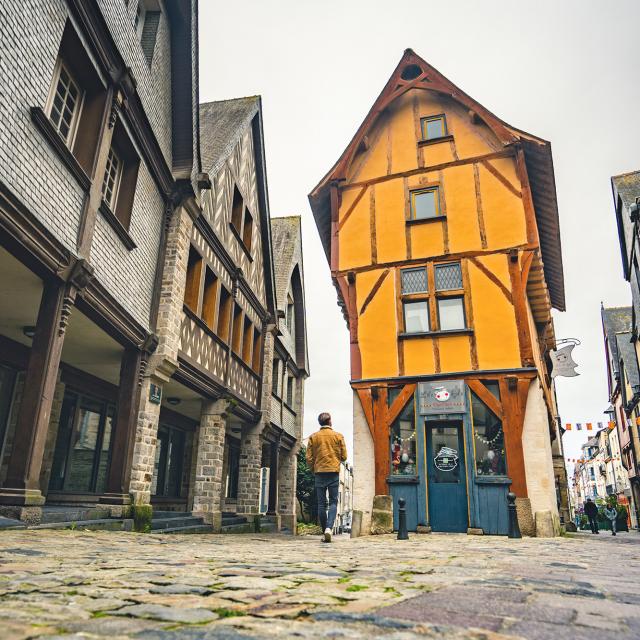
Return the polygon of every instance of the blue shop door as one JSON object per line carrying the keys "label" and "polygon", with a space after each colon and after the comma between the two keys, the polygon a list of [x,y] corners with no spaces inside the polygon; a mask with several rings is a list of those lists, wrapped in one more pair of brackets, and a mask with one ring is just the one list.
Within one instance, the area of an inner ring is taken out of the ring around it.
{"label": "blue shop door", "polygon": [[433,531],[450,532],[466,532],[468,527],[468,509],[466,485],[466,471],[464,451],[464,443],[461,423],[443,422],[432,423],[426,422],[429,521]]}

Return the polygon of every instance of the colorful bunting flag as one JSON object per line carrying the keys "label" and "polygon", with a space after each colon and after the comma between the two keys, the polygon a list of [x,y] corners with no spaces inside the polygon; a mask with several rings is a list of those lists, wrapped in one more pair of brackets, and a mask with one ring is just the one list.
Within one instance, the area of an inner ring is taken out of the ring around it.
{"label": "colorful bunting flag", "polygon": [[565,426],[565,430],[567,431],[572,430],[572,425],[568,423]]}
{"label": "colorful bunting flag", "polygon": [[586,423],[586,428],[589,432],[590,431],[594,428],[593,427],[592,423]]}
{"label": "colorful bunting flag", "polygon": [[582,429],[582,424],[580,423],[576,423],[576,429],[579,431],[583,430]]}

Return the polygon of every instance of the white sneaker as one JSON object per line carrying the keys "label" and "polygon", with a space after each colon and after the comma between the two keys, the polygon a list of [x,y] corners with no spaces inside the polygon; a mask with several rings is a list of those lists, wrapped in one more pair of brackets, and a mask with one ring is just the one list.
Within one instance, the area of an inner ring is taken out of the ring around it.
{"label": "white sneaker", "polygon": [[328,543],[332,541],[332,534],[331,529],[327,528],[326,528],[324,532],[324,542],[326,542]]}

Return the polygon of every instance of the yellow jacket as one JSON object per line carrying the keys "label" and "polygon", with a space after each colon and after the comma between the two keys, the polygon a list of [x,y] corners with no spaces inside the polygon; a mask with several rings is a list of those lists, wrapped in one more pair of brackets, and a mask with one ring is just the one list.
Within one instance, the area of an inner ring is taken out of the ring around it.
{"label": "yellow jacket", "polygon": [[324,426],[318,431],[311,435],[308,441],[306,452],[306,460],[311,470],[315,473],[339,473],[340,462],[347,460],[347,454],[345,442],[343,435],[335,431],[329,426]]}

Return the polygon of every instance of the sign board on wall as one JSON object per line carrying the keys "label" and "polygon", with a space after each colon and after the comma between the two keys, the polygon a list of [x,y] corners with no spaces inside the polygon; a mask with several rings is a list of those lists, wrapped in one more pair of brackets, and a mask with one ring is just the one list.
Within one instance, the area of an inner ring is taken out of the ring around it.
{"label": "sign board on wall", "polygon": [[419,413],[424,415],[437,414],[458,414],[466,412],[466,397],[464,380],[442,380],[441,381],[427,382],[419,383],[418,387],[419,409]]}
{"label": "sign board on wall", "polygon": [[160,404],[162,396],[162,388],[152,383],[151,382],[149,392],[149,401],[154,404]]}

